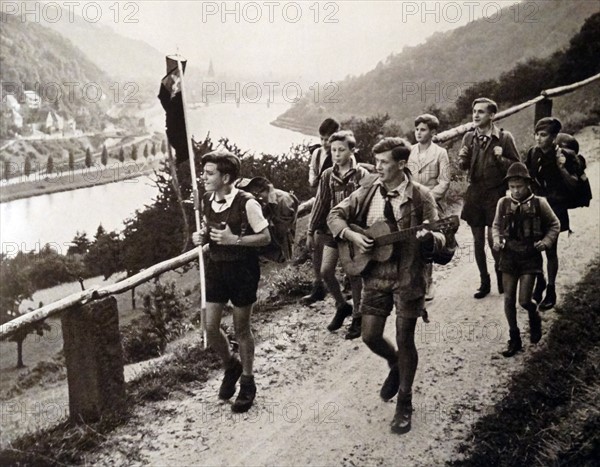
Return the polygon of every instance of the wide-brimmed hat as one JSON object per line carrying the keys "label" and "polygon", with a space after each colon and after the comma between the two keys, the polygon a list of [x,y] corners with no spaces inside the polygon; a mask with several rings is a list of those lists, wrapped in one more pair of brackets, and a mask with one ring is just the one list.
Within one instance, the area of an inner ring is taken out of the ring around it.
{"label": "wide-brimmed hat", "polygon": [[242,178],[236,183],[236,187],[246,190],[250,190],[259,183],[264,184],[272,184],[268,179],[264,177],[259,176],[252,178]]}
{"label": "wide-brimmed hat", "polygon": [[531,177],[525,164],[521,162],[515,162],[510,166],[504,179],[504,183],[505,182],[512,178],[522,178],[527,180],[531,180]]}

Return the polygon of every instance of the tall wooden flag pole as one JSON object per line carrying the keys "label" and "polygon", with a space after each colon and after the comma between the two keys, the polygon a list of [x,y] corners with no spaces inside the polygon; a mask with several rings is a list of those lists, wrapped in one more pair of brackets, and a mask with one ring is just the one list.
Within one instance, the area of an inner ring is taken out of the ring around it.
{"label": "tall wooden flag pole", "polygon": [[[189,155],[190,171],[193,192],[194,208],[196,231],[201,231],[200,214],[200,203],[195,165],[194,156],[190,133],[187,124],[188,120],[187,115],[186,97],[184,81],[184,76],[181,58],[178,54],[172,57],[176,59],[179,73],[184,121],[187,138],[187,147]],[[206,298],[205,275],[202,247],[199,247],[199,263],[200,287],[201,329],[202,327],[203,344],[205,350],[207,347],[206,307]]]}

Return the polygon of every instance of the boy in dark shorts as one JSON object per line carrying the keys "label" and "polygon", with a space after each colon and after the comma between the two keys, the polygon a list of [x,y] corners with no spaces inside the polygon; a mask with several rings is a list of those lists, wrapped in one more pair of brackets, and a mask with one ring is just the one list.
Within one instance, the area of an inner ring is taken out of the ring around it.
{"label": "boy in dark shorts", "polygon": [[[505,186],[503,180],[510,165],[514,162],[519,162],[520,158],[511,133],[498,128],[492,121],[498,109],[496,102],[486,98],[478,98],[472,102],[472,112],[475,129],[467,132],[463,138],[462,145],[459,151],[459,167],[463,170],[467,170],[470,183],[467,189],[461,216],[470,226],[473,234],[475,258],[481,278],[481,284],[474,297],[480,300],[491,292],[491,286],[485,250],[485,230],[488,226],[488,243],[492,249],[492,238],[491,229],[498,200],[505,195]],[[493,251],[499,293],[503,293],[501,273],[497,269],[497,253]]]}
{"label": "boy in dark shorts", "polygon": [[352,322],[344,338],[353,339],[360,337],[361,325],[361,317],[359,308],[361,291],[361,276],[349,276],[352,292],[353,306],[347,303],[335,274],[339,256],[336,242],[327,226],[327,216],[332,208],[359,188],[360,184],[365,177],[369,176],[369,172],[357,163],[353,156],[356,142],[353,132],[347,130],[334,133],[329,139],[332,154],[333,166],[325,170],[322,175],[308,227],[308,235],[312,235],[315,231],[320,230],[325,238],[321,274],[329,291],[336,302],[336,313],[327,328],[332,332],[341,328],[346,317],[352,316]]}
{"label": "boy in dark shorts", "polygon": [[542,271],[543,262],[541,251],[548,251],[557,240],[561,224],[545,199],[533,195],[530,186],[531,179],[525,165],[519,162],[510,166],[505,179],[508,183],[510,195],[500,199],[497,206],[493,227],[494,250],[500,254],[499,268],[502,273],[504,292],[504,308],[509,327],[509,336],[508,347],[502,355],[509,358],[522,349],[522,343],[518,326],[516,305],[517,285],[519,285],[519,305],[528,311],[530,330],[530,342],[536,344],[542,336],[541,321],[536,304],[531,300],[536,275]]}
{"label": "boy in dark shorts", "polygon": [[[398,244],[397,254],[386,261],[373,263],[363,274],[363,288],[360,307],[362,318],[362,338],[369,348],[388,362],[390,371],[380,390],[380,397],[386,401],[398,394],[395,416],[391,424],[392,431],[399,434],[408,432],[411,428],[412,406],[412,387],[418,363],[418,356],[415,344],[415,332],[417,319],[423,315],[426,284],[426,256],[443,248],[447,244],[443,233],[420,229],[415,235]],[[375,248],[373,239],[349,228],[350,223],[367,228],[380,221],[387,221],[393,228],[404,229],[435,221],[438,217],[435,200],[427,188],[411,180],[410,172],[406,167],[410,152],[410,144],[404,138],[383,138],[373,147],[378,177],[363,185],[331,210],[327,222],[334,238],[353,243],[355,250],[365,254]],[[383,336],[386,320],[396,306],[396,343],[398,350]]]}
{"label": "boy in dark shorts", "polygon": [[[570,231],[570,224],[568,212],[568,202],[570,192],[577,183],[578,179],[577,174],[579,167],[576,155],[572,151],[559,148],[555,140],[562,127],[561,122],[557,118],[547,117],[539,120],[535,126],[535,133],[536,145],[529,149],[526,156],[525,163],[533,180],[532,188],[536,195],[545,197],[559,220],[561,225],[560,231]],[[559,263],[557,248],[557,241],[546,252],[548,281],[546,286],[542,273],[538,278],[534,298],[538,301],[540,310],[548,310],[556,304],[556,296],[555,281],[558,273]],[[546,287],[545,298],[540,297]]]}
{"label": "boy in dark shorts", "polygon": [[[340,124],[335,119],[327,118],[320,124],[319,131],[322,145],[314,150],[311,156],[309,168],[309,183],[311,187],[317,188],[324,171],[333,165],[329,140],[330,136],[340,130]],[[326,295],[327,291],[321,275],[321,271],[324,249],[326,238],[320,230],[307,233],[307,249],[312,252],[312,261],[314,277],[313,288],[309,295],[302,297],[301,302],[307,305],[324,299]]]}
{"label": "boy in dark shorts", "polygon": [[[254,340],[250,325],[252,307],[257,298],[256,294],[260,277],[259,257],[256,248],[268,245],[270,240],[267,220],[263,216],[260,204],[249,194],[233,186],[240,172],[240,161],[234,154],[222,151],[216,151],[203,155],[202,160],[203,169],[202,178],[206,192],[203,198],[203,211],[206,230],[203,234],[204,251],[207,258],[205,267],[206,297],[207,301],[206,322],[208,345],[219,355],[225,368],[225,374],[218,396],[226,401],[235,394],[237,381],[240,380],[240,391],[232,407],[233,412],[246,412],[252,405],[256,392],[253,374]],[[239,344],[241,361],[231,353],[229,341],[220,326],[223,310],[229,300],[233,305],[233,320],[236,338]],[[198,244],[202,241],[200,232],[194,232],[193,237],[194,243]]]}

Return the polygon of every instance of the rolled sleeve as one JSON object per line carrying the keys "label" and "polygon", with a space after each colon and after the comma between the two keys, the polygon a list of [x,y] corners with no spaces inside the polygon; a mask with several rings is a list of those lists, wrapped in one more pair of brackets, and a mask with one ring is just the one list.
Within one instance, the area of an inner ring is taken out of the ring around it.
{"label": "rolled sleeve", "polygon": [[269,226],[268,221],[264,218],[260,204],[255,199],[251,199],[246,202],[246,213],[248,220],[249,225],[255,233],[259,233]]}

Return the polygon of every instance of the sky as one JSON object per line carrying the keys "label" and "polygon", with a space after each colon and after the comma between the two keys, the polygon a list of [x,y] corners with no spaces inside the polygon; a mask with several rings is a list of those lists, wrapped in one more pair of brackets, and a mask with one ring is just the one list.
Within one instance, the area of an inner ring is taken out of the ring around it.
{"label": "sky", "polygon": [[391,53],[399,53],[405,45],[417,45],[435,32],[454,29],[482,16],[493,18],[500,8],[518,3],[514,0],[486,1],[355,1],[320,2],[310,1],[290,2],[286,1],[242,2],[164,1],[103,2],[101,22],[123,35],[145,41],[165,54],[177,52],[203,68],[212,59],[216,71],[270,74],[277,70],[278,76],[313,78],[318,75],[322,79],[339,80],[348,75],[359,75],[372,69]]}

